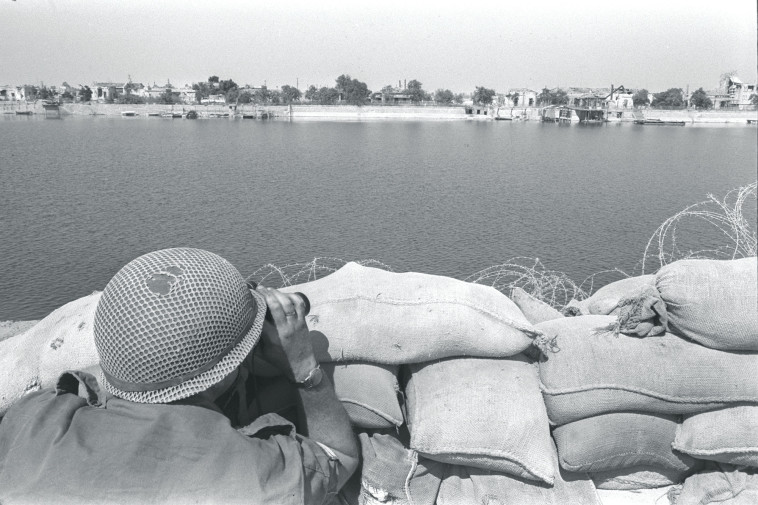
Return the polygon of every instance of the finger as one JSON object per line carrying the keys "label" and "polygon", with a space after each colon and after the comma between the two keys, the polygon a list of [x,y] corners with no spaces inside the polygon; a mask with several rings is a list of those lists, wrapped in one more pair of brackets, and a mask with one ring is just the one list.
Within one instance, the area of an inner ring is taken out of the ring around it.
{"label": "finger", "polygon": [[275,295],[275,290],[262,286],[258,286],[257,291],[265,298],[267,307],[266,319],[270,320],[273,323],[284,321],[284,311],[281,305],[280,299]]}
{"label": "finger", "polygon": [[281,307],[283,312],[284,317],[288,320],[297,320],[299,316],[293,297],[289,294],[283,293],[277,290],[272,290],[275,297],[276,296]]}
{"label": "finger", "polygon": [[304,299],[300,294],[296,293],[292,293],[287,296],[289,296],[297,315],[297,319],[303,319],[307,315],[308,309]]}

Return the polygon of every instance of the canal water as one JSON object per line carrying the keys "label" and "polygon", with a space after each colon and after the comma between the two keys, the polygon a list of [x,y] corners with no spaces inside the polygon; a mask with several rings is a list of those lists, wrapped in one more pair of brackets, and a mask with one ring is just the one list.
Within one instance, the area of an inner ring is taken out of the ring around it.
{"label": "canal water", "polygon": [[538,258],[547,269],[563,272],[578,283],[595,272],[616,268],[638,274],[645,246],[659,224],[686,206],[756,181],[756,128],[747,127],[656,127],[622,124],[593,126],[544,124],[532,122],[422,121],[332,122],[313,121],[169,120],[158,118],[67,117],[61,120],[6,116],[0,119],[0,188],[0,320],[39,319],[62,304],[102,288],[119,268],[139,254],[166,247],[186,246],[204,248],[229,259],[245,276],[268,263],[283,265],[329,256],[347,260],[376,259],[398,271],[418,271],[462,278],[515,257]]}

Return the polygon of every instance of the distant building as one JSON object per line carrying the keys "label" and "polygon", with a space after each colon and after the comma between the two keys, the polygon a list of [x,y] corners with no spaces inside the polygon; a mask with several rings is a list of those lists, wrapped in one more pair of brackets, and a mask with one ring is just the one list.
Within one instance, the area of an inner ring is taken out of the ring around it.
{"label": "distant building", "polygon": [[[755,108],[750,98],[757,93],[758,87],[755,83],[751,84],[744,83],[738,76],[731,76],[723,83],[721,87],[715,89],[705,90],[706,96],[711,100],[714,109],[724,109],[729,108],[741,110]],[[691,100],[691,96],[687,100]]]}
{"label": "distant building", "polygon": [[[178,103],[182,102],[182,93],[179,89],[171,87],[168,83],[164,86],[158,86],[154,84],[151,86],[149,85],[141,89],[138,94],[144,98],[150,100],[158,100],[170,90],[172,96],[172,100]],[[195,98],[193,89],[192,94],[192,102]]]}
{"label": "distant building", "polygon": [[610,88],[590,88],[570,87],[567,89],[567,93],[569,100],[568,105],[573,107],[591,109],[606,108],[606,100],[611,94]]}
{"label": "distant building", "polygon": [[406,89],[398,88],[392,88],[392,91],[381,91],[373,93],[370,97],[371,103],[394,104],[407,104],[412,103],[411,96]]}
{"label": "distant building", "polygon": [[0,101],[18,101],[26,99],[25,91],[23,87],[19,87],[8,85],[0,85]]}
{"label": "distant building", "polygon": [[508,91],[504,97],[505,99],[503,105],[513,107],[532,107],[537,105],[537,98],[538,94],[537,91],[526,88],[513,88],[508,90]]}
{"label": "distant building", "polygon": [[731,106],[741,108],[745,106],[752,105],[751,98],[753,94],[756,94],[756,84],[748,84],[743,82],[736,76],[731,76],[727,82],[727,91],[731,99]]}
{"label": "distant building", "polygon": [[178,89],[179,96],[179,100],[183,103],[188,104],[193,104],[197,103],[196,96],[196,91],[190,87],[186,86]]}
{"label": "distant building", "polygon": [[94,82],[90,87],[93,92],[92,101],[105,102],[114,101],[118,96],[126,94],[125,87],[127,83],[123,82],[119,83],[113,82]]}
{"label": "distant building", "polygon": [[612,90],[605,99],[606,105],[608,108],[621,109],[633,109],[633,90],[626,89],[623,85],[616,88],[612,88]]}

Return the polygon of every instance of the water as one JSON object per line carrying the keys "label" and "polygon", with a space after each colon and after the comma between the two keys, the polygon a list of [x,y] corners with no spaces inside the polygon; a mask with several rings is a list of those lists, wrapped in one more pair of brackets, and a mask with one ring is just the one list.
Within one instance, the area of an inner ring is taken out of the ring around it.
{"label": "water", "polygon": [[634,273],[649,238],[665,219],[710,193],[718,195],[756,180],[756,128],[647,127],[622,123],[591,127],[519,122],[444,122],[390,121],[364,122],[184,120],[73,117],[57,120],[5,116],[0,122],[2,191],[0,205],[0,319],[38,319],[64,303],[103,288],[115,271],[138,255],[164,247],[189,246],[208,249],[230,260],[245,276],[266,263],[285,264],[323,256],[350,259],[374,258],[400,271],[413,270],[461,278],[516,256],[538,257],[547,268],[564,272],[578,282],[596,271],[617,268]]}

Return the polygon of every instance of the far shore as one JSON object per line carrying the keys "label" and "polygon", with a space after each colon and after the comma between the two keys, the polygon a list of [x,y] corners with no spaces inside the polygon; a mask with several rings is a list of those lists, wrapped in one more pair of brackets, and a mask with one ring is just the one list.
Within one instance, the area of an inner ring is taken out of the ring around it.
{"label": "far shore", "polygon": [[[355,121],[380,119],[401,120],[515,120],[542,121],[542,107],[518,107],[467,105],[433,106],[413,105],[313,105],[309,104],[269,105],[242,104],[238,105],[218,104],[201,105],[197,104],[134,104],[74,103],[62,104],[57,111],[45,110],[41,101],[28,102],[0,102],[0,114],[6,115],[27,114],[54,118],[68,116],[119,117],[128,115],[132,117],[159,117],[163,116],[186,117],[187,112],[194,110],[199,118],[319,120]],[[735,111],[715,110],[607,109],[607,122],[633,122],[639,119],[659,119],[663,121],[676,121],[688,124],[732,124],[753,125],[758,124],[758,111],[739,110]]]}

